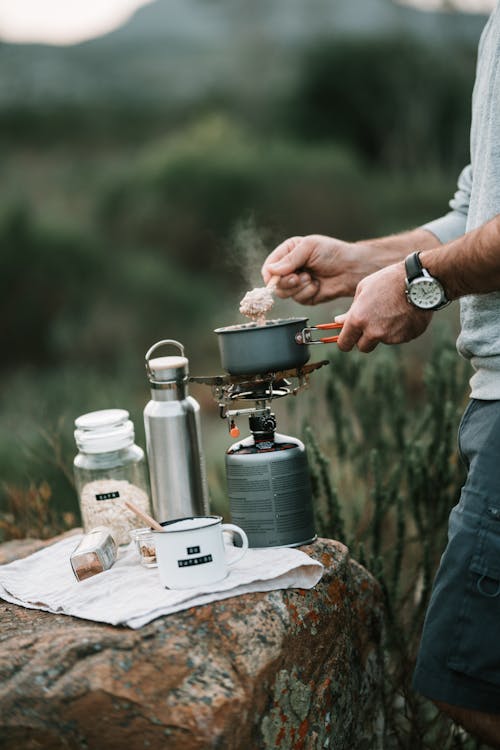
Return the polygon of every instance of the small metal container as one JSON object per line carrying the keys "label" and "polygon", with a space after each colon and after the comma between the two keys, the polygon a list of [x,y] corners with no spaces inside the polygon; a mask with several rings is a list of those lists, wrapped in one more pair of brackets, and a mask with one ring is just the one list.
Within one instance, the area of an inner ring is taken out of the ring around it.
{"label": "small metal container", "polygon": [[104,526],[100,526],[93,529],[84,536],[72,554],[70,560],[73,571],[78,581],[84,580],[112,567],[117,557],[117,546],[109,528]]}

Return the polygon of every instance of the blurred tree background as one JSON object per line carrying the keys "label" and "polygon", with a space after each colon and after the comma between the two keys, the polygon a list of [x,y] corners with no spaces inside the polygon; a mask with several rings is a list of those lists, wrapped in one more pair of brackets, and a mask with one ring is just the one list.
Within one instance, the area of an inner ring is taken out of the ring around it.
{"label": "blurred tree background", "polygon": [[[0,43],[0,260],[0,540],[32,534],[46,536],[80,521],[72,480],[73,420],[83,412],[110,407],[128,408],[135,423],[139,443],[144,445],[142,410],[149,397],[143,365],[144,352],[160,337],[184,342],[193,375],[220,372],[214,327],[239,322],[238,303],[244,292],[259,281],[260,264],[276,243],[293,234],[322,233],[354,240],[407,229],[443,214],[468,155],[471,97],[478,39],[486,17],[456,13],[425,13],[385,0],[211,0],[157,0],[139,10],[124,26],[102,37],[72,46]],[[477,746],[410,693],[409,679],[430,582],[445,538],[447,510],[457,498],[462,478],[454,452],[454,434],[466,396],[467,368],[452,354],[458,311],[446,309],[422,339],[400,349],[379,349],[368,357],[324,350],[332,360],[331,371],[318,373],[309,392],[278,406],[281,428],[306,437],[310,449],[320,532],[346,541],[383,583],[389,613],[387,710],[388,748],[472,748]],[[229,438],[207,391],[193,390],[200,402],[213,507],[227,512],[222,465]],[[306,311],[313,322],[324,321],[350,304],[346,301]],[[291,316],[303,308],[279,301],[276,316]]]}
{"label": "blurred tree background", "polygon": [[[47,483],[61,512],[77,511],[71,483],[72,422],[79,413],[108,406],[129,407],[142,442],[142,407],[148,395],[141,362],[146,348],[158,338],[173,337],[185,343],[193,372],[219,371],[213,327],[238,321],[237,304],[244,290],[258,281],[260,263],[275,243],[292,234],[325,233],[352,240],[407,228],[445,212],[459,170],[467,160],[469,116],[477,40],[485,17],[423,13],[383,0],[372,3],[316,0],[307,13],[299,2],[236,3],[159,0],[139,10],[125,26],[100,38],[72,46],[0,44],[0,150],[3,178],[0,185],[1,325],[0,507]],[[208,466],[215,479],[225,445],[222,427],[209,426],[221,435]],[[331,309],[311,312],[312,319],[333,314]],[[210,396],[197,393],[210,413]],[[282,314],[293,314],[292,303],[281,307]]]}

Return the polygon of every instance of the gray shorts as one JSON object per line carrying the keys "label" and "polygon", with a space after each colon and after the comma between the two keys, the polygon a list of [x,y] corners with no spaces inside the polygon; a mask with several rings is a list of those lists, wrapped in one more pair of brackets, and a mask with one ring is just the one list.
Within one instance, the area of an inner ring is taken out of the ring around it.
{"label": "gray shorts", "polygon": [[437,573],[426,618],[413,682],[415,690],[431,699],[474,710],[500,714],[500,402],[472,399],[464,413],[459,430],[459,451],[469,473],[457,505],[452,509],[449,521],[448,542]]}

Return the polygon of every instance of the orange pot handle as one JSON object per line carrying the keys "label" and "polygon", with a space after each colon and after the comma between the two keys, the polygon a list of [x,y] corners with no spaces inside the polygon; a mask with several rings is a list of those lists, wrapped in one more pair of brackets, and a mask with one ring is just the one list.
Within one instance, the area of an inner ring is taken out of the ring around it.
{"label": "orange pot handle", "polygon": [[341,329],[342,329],[344,323],[340,322],[332,322],[334,323],[319,324],[313,327],[319,330]]}
{"label": "orange pot handle", "polygon": [[325,344],[330,343],[335,343],[338,341],[339,337],[339,335],[335,335],[337,336],[322,338],[318,339],[323,343]]}

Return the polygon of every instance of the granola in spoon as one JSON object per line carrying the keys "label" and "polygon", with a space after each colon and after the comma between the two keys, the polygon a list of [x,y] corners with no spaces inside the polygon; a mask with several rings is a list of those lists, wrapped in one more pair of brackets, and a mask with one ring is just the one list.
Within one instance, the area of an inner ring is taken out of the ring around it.
{"label": "granola in spoon", "polygon": [[274,306],[274,291],[280,277],[272,277],[266,287],[257,287],[247,292],[241,301],[239,309],[242,314],[254,321],[260,325],[264,325],[267,312]]}

